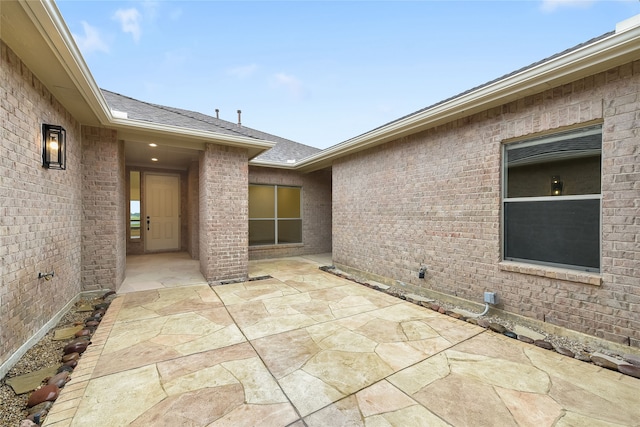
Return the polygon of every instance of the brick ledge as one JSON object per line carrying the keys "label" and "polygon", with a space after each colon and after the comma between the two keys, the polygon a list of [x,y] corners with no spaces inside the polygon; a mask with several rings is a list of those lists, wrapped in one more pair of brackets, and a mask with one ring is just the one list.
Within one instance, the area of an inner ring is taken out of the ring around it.
{"label": "brick ledge", "polygon": [[602,286],[602,278],[601,274],[595,273],[581,272],[573,270],[551,267],[508,261],[503,261],[498,264],[500,270],[524,274],[533,275],[554,279],[580,283],[596,286]]}

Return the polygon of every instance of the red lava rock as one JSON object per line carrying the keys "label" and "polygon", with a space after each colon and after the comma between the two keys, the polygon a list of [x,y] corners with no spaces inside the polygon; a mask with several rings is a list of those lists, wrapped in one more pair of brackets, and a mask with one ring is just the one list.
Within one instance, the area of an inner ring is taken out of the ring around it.
{"label": "red lava rock", "polygon": [[69,372],[65,371],[63,371],[59,373],[50,378],[47,383],[49,385],[53,384],[57,386],[59,388],[63,388],[65,384],[69,381]]}
{"label": "red lava rock", "polygon": [[434,311],[439,311],[440,307],[440,306],[434,303],[429,303],[429,308]]}
{"label": "red lava rock", "polygon": [[438,310],[439,313],[444,314],[446,313],[446,310],[442,307],[441,306]]}
{"label": "red lava rock", "polygon": [[72,352],[74,353],[69,353],[64,355],[62,358],[62,362],[64,363],[73,360],[77,361],[79,359],[80,355],[80,353],[76,352]]}
{"label": "red lava rock", "polygon": [[628,375],[632,376],[636,378],[640,378],[640,366],[638,366],[631,364],[622,364],[618,366],[618,371],[626,375]]}
{"label": "red lava rock", "polygon": [[27,406],[30,407],[46,401],[54,401],[58,397],[60,389],[54,384],[50,385],[46,385],[34,391],[30,396],[27,403]]}
{"label": "red lava rock", "polygon": [[535,341],[531,338],[523,335],[518,335],[517,338],[518,340],[529,344],[533,344],[534,342]]}
{"label": "red lava rock", "polygon": [[452,312],[448,312],[447,314],[451,317],[457,319],[463,318],[462,317],[462,315],[458,313]]}
{"label": "red lava rock", "polygon": [[552,344],[544,340],[535,340],[533,344],[541,348],[549,350],[553,350],[554,348]]}
{"label": "red lava rock", "polygon": [[91,334],[91,330],[85,328],[75,333],[76,338],[77,337],[86,336],[90,336]]}
{"label": "red lava rock", "polygon": [[76,353],[82,354],[92,342],[84,340],[80,341],[72,342],[66,345],[63,350],[65,354]]}

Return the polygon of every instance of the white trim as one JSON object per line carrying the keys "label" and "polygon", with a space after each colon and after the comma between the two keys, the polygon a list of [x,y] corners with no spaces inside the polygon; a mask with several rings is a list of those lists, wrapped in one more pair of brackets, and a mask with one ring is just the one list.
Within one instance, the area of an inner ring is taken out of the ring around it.
{"label": "white trim", "polygon": [[526,202],[549,201],[557,201],[580,200],[591,200],[595,199],[602,200],[602,194],[586,194],[584,195],[577,195],[555,196],[526,197],[508,198],[504,198],[503,202]]}

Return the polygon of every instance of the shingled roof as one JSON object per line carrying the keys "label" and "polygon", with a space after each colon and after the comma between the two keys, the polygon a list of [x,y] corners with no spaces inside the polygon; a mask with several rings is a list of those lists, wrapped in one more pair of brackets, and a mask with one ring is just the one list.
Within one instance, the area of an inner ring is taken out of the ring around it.
{"label": "shingled roof", "polygon": [[242,136],[277,143],[274,147],[254,158],[254,160],[286,164],[291,160],[299,161],[320,151],[319,149],[251,128],[197,112],[145,102],[110,91],[101,89],[103,95],[111,110],[127,113],[127,119],[144,121],[161,124],[176,126],[189,129],[202,130],[229,135]]}

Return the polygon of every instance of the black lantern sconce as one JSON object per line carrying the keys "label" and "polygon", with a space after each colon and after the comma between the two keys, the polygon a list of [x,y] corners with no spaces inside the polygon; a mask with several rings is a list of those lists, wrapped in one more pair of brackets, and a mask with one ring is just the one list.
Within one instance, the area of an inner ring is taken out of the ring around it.
{"label": "black lantern sconce", "polygon": [[62,170],[66,169],[66,132],[64,128],[60,126],[47,124],[42,124],[43,144],[43,167],[50,169],[57,169]]}
{"label": "black lantern sconce", "polygon": [[560,178],[560,176],[552,176],[551,181],[551,193],[553,196],[557,196],[562,195],[563,187],[563,183]]}

